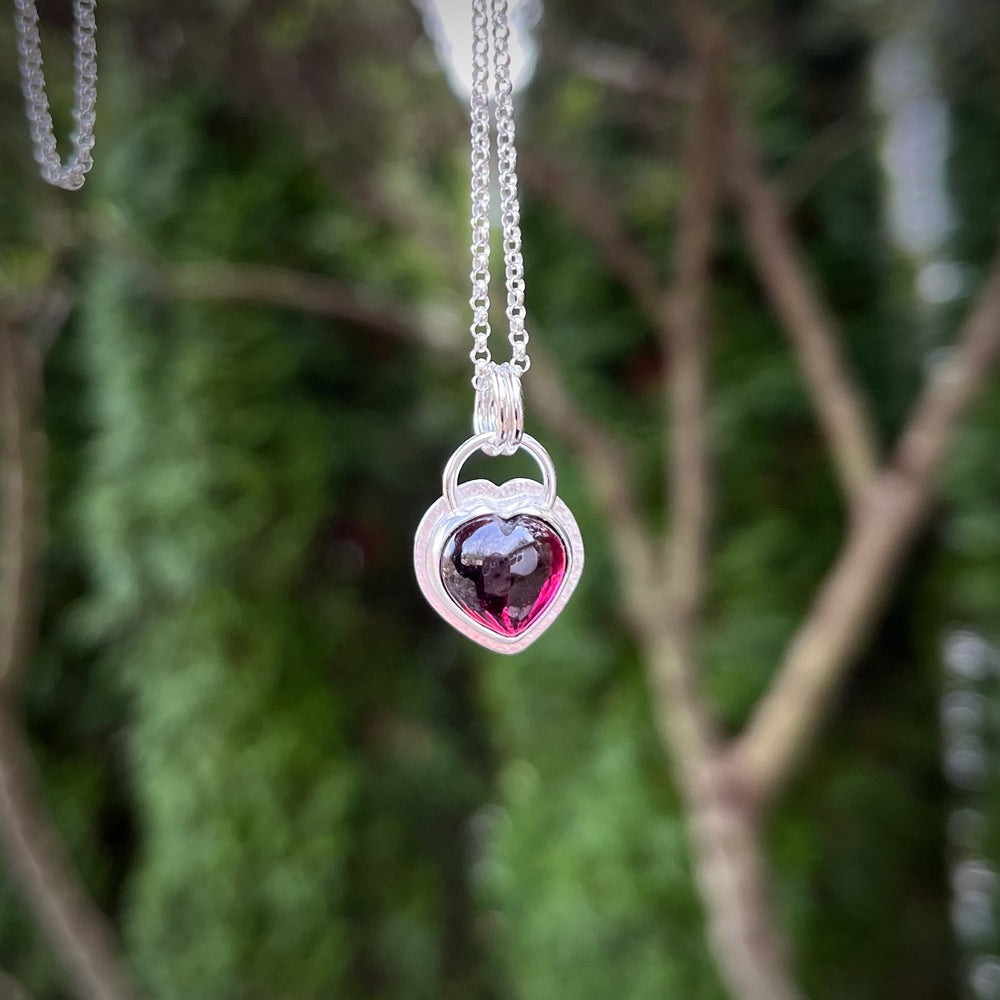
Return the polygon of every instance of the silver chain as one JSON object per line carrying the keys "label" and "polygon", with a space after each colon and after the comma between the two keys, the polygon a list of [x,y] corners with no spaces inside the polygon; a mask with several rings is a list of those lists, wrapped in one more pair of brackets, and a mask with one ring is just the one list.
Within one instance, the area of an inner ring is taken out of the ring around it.
{"label": "silver chain", "polygon": [[93,165],[92,152],[95,140],[93,134],[96,116],[97,76],[96,45],[96,0],[74,0],[75,30],[76,107],[72,113],[77,126],[71,136],[72,154],[64,167],[59,156],[46,89],[37,13],[35,0],[14,0],[22,86],[34,149],[34,157],[39,166],[41,175],[48,183],[69,190],[76,190],[83,186],[86,175]]}
{"label": "silver chain", "polygon": [[490,177],[491,155],[490,91],[490,54],[492,46],[494,77],[494,114],[497,137],[497,160],[507,299],[506,311],[512,355],[510,365],[519,377],[530,368],[530,359],[526,351],[529,335],[525,328],[524,283],[513,110],[513,90],[510,71],[508,0],[472,0],[473,52],[473,74],[470,103],[471,117],[471,180],[472,268],[471,272],[473,320],[470,329],[474,344],[469,356],[474,365],[473,385],[480,390],[486,389],[486,373],[492,359],[488,344],[491,329],[489,320],[490,250]]}

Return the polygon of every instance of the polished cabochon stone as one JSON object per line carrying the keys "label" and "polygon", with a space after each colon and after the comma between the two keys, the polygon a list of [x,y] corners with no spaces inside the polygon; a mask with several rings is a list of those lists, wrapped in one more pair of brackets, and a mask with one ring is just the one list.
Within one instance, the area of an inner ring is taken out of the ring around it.
{"label": "polished cabochon stone", "polygon": [[499,635],[516,636],[530,626],[548,607],[558,592],[566,571],[567,559],[565,547],[557,532],[541,518],[531,515],[517,515],[505,518],[495,514],[482,514],[457,527],[445,543],[441,558],[441,577],[446,593],[467,615]]}

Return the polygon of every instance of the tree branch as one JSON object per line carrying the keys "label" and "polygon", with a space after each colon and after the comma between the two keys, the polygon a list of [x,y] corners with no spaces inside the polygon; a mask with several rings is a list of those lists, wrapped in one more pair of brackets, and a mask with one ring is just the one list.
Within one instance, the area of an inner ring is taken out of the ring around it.
{"label": "tree branch", "polygon": [[0,704],[15,691],[30,649],[38,586],[34,554],[41,548],[42,497],[33,495],[35,466],[40,460],[40,440],[32,440],[31,417],[36,411],[40,386],[37,357],[30,356],[9,326],[0,321],[0,384],[3,390],[0,400],[0,455],[2,459],[2,492],[0,496],[0,645]]}
{"label": "tree branch", "polygon": [[0,970],[0,1000],[29,1000],[29,996],[27,992],[21,984],[8,974]]}
{"label": "tree branch", "polygon": [[709,493],[707,458],[707,297],[714,225],[719,199],[719,152],[724,136],[723,110],[718,85],[719,53],[709,38],[703,48],[699,78],[699,98],[693,109],[685,156],[688,186],[678,210],[674,279],[661,314],[660,332],[666,356],[665,393],[668,426],[666,455],[669,520],[665,592],[666,614],[661,610],[647,623],[645,656],[657,725],[680,782],[692,801],[705,798],[703,773],[717,753],[714,720],[698,684],[695,639],[706,560]]}
{"label": "tree branch", "polygon": [[[640,521],[630,489],[631,476],[621,459],[622,445],[590,419],[568,394],[554,366],[548,362],[542,350],[532,344],[532,383],[542,390],[532,396],[532,404],[550,428],[575,447],[599,507],[605,514],[625,596],[623,607],[635,635],[641,638],[662,608],[655,561],[656,540]],[[607,266],[629,292],[661,339],[665,339],[663,298],[656,266],[627,232],[612,196],[594,181],[537,152],[527,151],[518,158],[525,188],[550,201],[590,239]]]}
{"label": "tree branch", "polygon": [[73,981],[75,991],[85,1000],[128,1000],[134,996],[109,923],[93,904],[42,804],[44,796],[32,764],[30,751],[17,719],[5,708],[0,708],[0,834],[6,859],[38,923]]}
{"label": "tree branch", "polygon": [[644,650],[656,723],[686,803],[692,854],[693,875],[706,905],[708,937],[721,975],[731,995],[756,1000],[802,1000],[787,972],[784,941],[772,915],[766,891],[766,866],[759,844],[756,818],[731,770],[699,681],[696,641],[707,557],[707,538],[711,499],[708,464],[707,356],[709,335],[708,296],[715,218],[719,208],[722,152],[726,134],[726,113],[720,87],[721,45],[711,24],[701,21],[693,25],[701,51],[698,101],[694,106],[685,159],[687,190],[678,214],[674,281],[667,300],[665,350],[670,359],[666,376],[669,432],[667,462],[670,529],[668,553],[668,613],[650,622]]}
{"label": "tree branch", "polygon": [[782,207],[763,174],[757,153],[747,135],[734,123],[731,132],[731,146],[728,158],[729,174],[757,270],[776,311],[783,322],[816,409],[839,478],[850,503],[856,504],[877,469],[877,450],[867,409],[841,356],[836,331],[788,227]]}
{"label": "tree branch", "polygon": [[550,201],[590,239],[611,271],[629,292],[655,329],[662,323],[661,294],[656,266],[627,232],[613,199],[599,184],[576,170],[568,169],[554,159],[543,156],[536,151],[526,150],[519,155],[518,162],[525,188]]}
{"label": "tree branch", "polygon": [[685,66],[668,74],[644,52],[610,44],[597,44],[567,41],[559,31],[544,32],[541,39],[546,61],[556,65],[560,65],[598,84],[631,95],[646,94],[669,101],[686,101],[696,96],[692,86],[690,68]]}
{"label": "tree branch", "polygon": [[874,129],[867,115],[858,113],[845,115],[829,124],[804,144],[772,180],[772,188],[786,208],[800,204],[837,164],[872,140]]}
{"label": "tree branch", "polygon": [[0,501],[3,523],[0,538],[0,607],[4,616],[0,637],[0,842],[14,878],[20,885],[29,906],[70,976],[79,995],[87,1000],[129,1000],[134,996],[115,946],[110,926],[91,900],[43,806],[44,795],[32,766],[29,747],[15,712],[19,680],[25,668],[33,638],[42,516],[42,433],[36,424],[42,394],[40,357],[6,323],[0,321],[0,409],[3,467]]}
{"label": "tree branch", "polygon": [[938,471],[957,433],[959,422],[1000,360],[1000,255],[948,359],[935,370],[913,410],[889,465],[866,489],[841,554],[825,579],[806,619],[794,637],[768,693],[761,700],[733,751],[735,763],[755,798],[765,802],[778,794],[809,746],[841,682],[888,598],[889,586],[928,513]]}
{"label": "tree branch", "polygon": [[362,294],[352,287],[325,277],[275,266],[221,263],[190,264],[159,268],[154,275],[160,292],[183,298],[273,305],[303,312],[329,316],[377,330],[399,339],[411,339],[416,335],[427,343],[434,342],[430,334],[410,322],[403,309]]}
{"label": "tree branch", "polygon": [[719,169],[725,132],[725,112],[719,87],[719,52],[710,42],[701,69],[700,98],[696,108],[685,160],[688,189],[679,209],[675,256],[675,276],[667,302],[665,350],[670,360],[665,367],[670,432],[667,462],[671,525],[670,536],[670,578],[675,628],[691,632],[700,605],[707,554],[707,533],[711,506],[707,453],[708,400],[707,396],[708,292],[715,218],[719,201]]}
{"label": "tree branch", "polygon": [[532,345],[532,405],[550,431],[567,443],[579,458],[596,504],[608,528],[624,593],[623,610],[634,634],[640,636],[658,610],[655,561],[656,541],[639,516],[630,487],[631,475],[624,457],[624,445],[589,417],[570,395],[544,351]]}

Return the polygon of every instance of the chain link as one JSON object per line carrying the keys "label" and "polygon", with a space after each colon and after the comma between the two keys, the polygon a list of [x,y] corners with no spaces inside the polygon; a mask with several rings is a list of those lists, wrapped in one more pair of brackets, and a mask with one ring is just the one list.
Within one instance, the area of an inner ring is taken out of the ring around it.
{"label": "chain link", "polygon": [[82,188],[87,173],[93,165],[92,152],[95,142],[93,133],[96,117],[97,80],[96,39],[96,0],[74,0],[75,31],[76,107],[72,113],[77,126],[71,136],[72,153],[65,166],[59,157],[46,88],[41,49],[37,9],[34,0],[14,0],[22,86],[34,149],[34,157],[39,166],[41,175],[50,184],[69,190]]}
{"label": "chain link", "polygon": [[508,0],[472,0],[473,52],[473,75],[470,104],[471,115],[472,269],[471,273],[473,321],[470,329],[474,343],[470,356],[475,368],[472,384],[480,391],[486,391],[486,374],[491,361],[488,340],[491,330],[489,320],[490,192],[491,138],[490,107],[490,65],[491,35],[494,70],[494,113],[497,136],[497,159],[506,287],[506,309],[512,353],[511,366],[519,376],[530,368],[530,359],[526,350],[529,337],[525,328],[524,275],[521,240],[513,108],[513,90],[510,69]]}
{"label": "chain link", "polygon": [[496,86],[495,109],[498,171],[507,299],[506,314],[509,325],[508,338],[512,348],[512,366],[520,375],[528,370],[531,364],[526,349],[529,337],[525,328],[524,279],[516,166],[515,130],[513,111],[513,89],[510,71],[508,0],[494,0],[494,49]]}

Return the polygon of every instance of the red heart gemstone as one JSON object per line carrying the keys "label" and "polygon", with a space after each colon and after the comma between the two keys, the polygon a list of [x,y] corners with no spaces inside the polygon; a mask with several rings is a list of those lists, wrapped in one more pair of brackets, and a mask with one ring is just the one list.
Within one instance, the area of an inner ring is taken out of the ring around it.
{"label": "red heart gemstone", "polygon": [[442,581],[447,593],[470,617],[500,635],[517,636],[537,619],[557,594],[566,570],[566,551],[562,540],[550,525],[540,518],[524,514],[507,519],[490,513],[469,519],[455,530],[445,544],[440,564]]}

